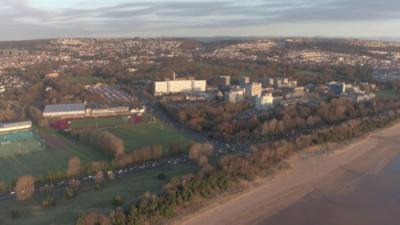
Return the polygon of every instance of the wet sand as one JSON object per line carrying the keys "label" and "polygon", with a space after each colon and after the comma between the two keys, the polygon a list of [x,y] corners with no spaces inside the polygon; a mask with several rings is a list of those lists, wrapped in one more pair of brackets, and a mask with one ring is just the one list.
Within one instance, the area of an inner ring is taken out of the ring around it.
{"label": "wet sand", "polygon": [[394,224],[395,218],[400,219],[400,124],[377,132],[364,139],[332,153],[306,152],[298,154],[289,159],[292,169],[284,172],[271,180],[265,181],[246,192],[234,198],[211,207],[196,214],[189,216],[176,224],[193,225],[251,225],[255,224],[268,225],[277,224],[281,225],[324,224],[332,225],[341,224],[363,225],[376,224]]}

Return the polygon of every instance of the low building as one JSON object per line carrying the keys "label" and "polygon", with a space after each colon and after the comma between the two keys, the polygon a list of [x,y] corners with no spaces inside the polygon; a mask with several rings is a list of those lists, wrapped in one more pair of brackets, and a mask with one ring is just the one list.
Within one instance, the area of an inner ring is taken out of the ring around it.
{"label": "low building", "polygon": [[300,98],[304,97],[305,93],[305,88],[303,87],[297,87],[293,88],[283,88],[282,92],[285,99],[289,99]]}
{"label": "low building", "polygon": [[229,90],[225,92],[225,101],[232,103],[236,103],[245,100],[245,89],[243,88],[234,88],[236,89]]}
{"label": "low building", "polygon": [[358,103],[362,102],[369,101],[373,100],[376,96],[375,94],[371,93],[367,94],[356,94],[352,96],[354,101]]}
{"label": "low building", "polygon": [[273,93],[268,93],[266,94],[265,94],[258,96],[255,97],[255,105],[256,109],[261,110],[265,110],[273,106],[274,102],[274,98],[272,94]]}
{"label": "low building", "polygon": [[142,107],[134,107],[130,109],[130,112],[133,114],[141,115],[145,113],[146,111],[146,107],[144,106],[140,106]]}
{"label": "low building", "polygon": [[215,78],[211,79],[211,83],[209,83],[217,87],[221,88],[226,87],[231,85],[231,77],[226,75],[221,75]]}
{"label": "low building", "polygon": [[250,82],[250,77],[246,76],[244,76],[238,79],[238,81],[239,85],[243,87],[247,84],[251,83]]}
{"label": "low building", "polygon": [[86,114],[86,107],[84,103],[74,103],[70,104],[60,104],[46,105],[43,111],[43,117],[76,117],[85,116]]}
{"label": "low building", "polygon": [[297,85],[298,85],[296,80],[291,80],[287,78],[275,78],[274,82],[274,86],[277,88],[282,88],[286,87],[293,88],[297,87]]}
{"label": "low building", "polygon": [[254,97],[259,96],[262,94],[262,84],[257,82],[253,82],[245,85],[245,90],[246,98],[249,99],[250,99]]}
{"label": "low building", "polygon": [[273,87],[274,86],[274,82],[275,83],[273,78],[265,78],[267,79],[263,80],[263,84],[268,87]]}
{"label": "low building", "polygon": [[86,111],[86,115],[91,116],[106,116],[119,115],[130,114],[130,112],[129,107],[121,106],[120,107],[116,107],[96,108],[87,108]]}
{"label": "low building", "polygon": [[130,73],[134,73],[138,70],[135,68],[128,68],[128,72]]}
{"label": "low building", "polygon": [[345,83],[331,82],[327,85],[329,86],[329,90],[333,93],[337,95],[340,95],[345,93],[346,91],[346,85]]}
{"label": "low building", "polygon": [[45,76],[45,78],[49,79],[53,79],[58,77],[61,75],[57,72],[50,72],[52,73],[47,73]]}
{"label": "low building", "polygon": [[2,123],[0,123],[0,133],[16,131],[21,130],[31,129],[32,127],[32,122],[30,121],[22,121],[18,122]]}

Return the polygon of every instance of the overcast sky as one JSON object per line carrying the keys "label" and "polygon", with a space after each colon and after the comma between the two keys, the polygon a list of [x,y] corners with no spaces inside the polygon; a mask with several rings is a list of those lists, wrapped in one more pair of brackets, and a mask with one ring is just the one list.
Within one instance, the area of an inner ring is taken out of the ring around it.
{"label": "overcast sky", "polygon": [[147,37],[170,36],[174,37],[207,36],[323,36],[346,37],[400,37],[400,0],[0,0],[0,40],[30,39],[60,37],[131,37],[136,36]]}

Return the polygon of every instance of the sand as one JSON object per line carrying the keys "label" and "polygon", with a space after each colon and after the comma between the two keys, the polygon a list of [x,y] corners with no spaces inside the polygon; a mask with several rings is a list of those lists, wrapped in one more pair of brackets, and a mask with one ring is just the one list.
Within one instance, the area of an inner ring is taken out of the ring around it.
{"label": "sand", "polygon": [[309,193],[317,191],[320,186],[329,179],[337,179],[340,174],[351,171],[362,171],[360,175],[346,182],[346,185],[338,185],[330,187],[335,193],[340,194],[350,192],[356,187],[358,182],[364,175],[371,174],[376,174],[396,156],[400,153],[400,124],[378,131],[361,140],[333,152],[311,151],[307,151],[295,155],[288,160],[291,169],[283,172],[272,179],[262,181],[251,187],[244,193],[225,201],[213,205],[194,214],[188,216],[173,224],[182,225],[244,225],[263,224],[267,219],[294,204]]}

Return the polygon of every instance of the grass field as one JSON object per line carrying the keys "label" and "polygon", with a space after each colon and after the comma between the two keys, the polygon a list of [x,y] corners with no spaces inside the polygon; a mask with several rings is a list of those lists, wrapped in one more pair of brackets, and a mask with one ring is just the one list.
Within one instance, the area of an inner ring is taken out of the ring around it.
{"label": "grass field", "polygon": [[50,142],[47,143],[48,147],[46,151],[39,151],[21,155],[16,155],[8,157],[0,157],[0,180],[9,182],[15,179],[19,176],[29,174],[37,176],[46,175],[50,172],[52,172],[66,169],[70,158],[76,156],[80,158],[82,163],[98,160],[110,160],[110,157],[95,149],[94,148],[77,143],[58,133],[51,129],[45,129],[40,131],[41,135],[46,137]]}
{"label": "grass field", "polygon": [[27,154],[35,152],[39,152],[44,151],[44,148],[38,139],[27,139],[23,140],[10,142],[5,144],[4,141],[0,146],[0,158],[5,157],[14,157],[12,156]]}
{"label": "grass field", "polygon": [[400,93],[399,91],[391,90],[379,90],[377,94],[378,97],[400,97]]}
{"label": "grass field", "polygon": [[[190,164],[185,164],[170,168],[159,168],[141,172],[135,175],[115,180],[111,183],[106,183],[103,188],[98,191],[92,188],[88,191],[81,191],[79,195],[75,198],[67,201],[63,196],[62,190],[52,194],[56,201],[56,207],[44,209],[40,206],[41,202],[44,198],[43,194],[38,195],[33,199],[26,202],[19,202],[12,200],[0,202],[0,224],[5,225],[18,225],[22,224],[37,225],[49,225],[53,224],[62,225],[70,225],[75,224],[75,220],[80,214],[91,211],[103,212],[107,212],[112,209],[112,200],[114,196],[119,195],[123,197],[126,201],[126,205],[128,206],[145,192],[148,191],[157,192],[162,190],[162,185],[168,180],[161,180],[157,179],[157,175],[161,172],[165,173],[168,177],[179,176],[195,171],[196,167]],[[11,216],[12,210],[17,210],[20,214],[20,218],[14,220]]]}
{"label": "grass field", "polygon": [[28,154],[34,152],[39,152],[45,150],[44,142],[43,144],[41,138],[36,135],[36,131],[30,130],[23,130],[19,131],[4,133],[0,133],[0,157],[12,157],[17,155]]}
{"label": "grass field", "polygon": [[136,150],[142,147],[157,144],[164,146],[164,149],[168,149],[171,143],[181,144],[180,145],[185,148],[192,142],[183,136],[177,131],[159,122],[154,123],[148,123],[136,124],[129,127],[123,128],[109,129],[112,133],[124,140],[125,148],[126,151],[129,152]]}
{"label": "grass field", "polygon": [[72,120],[71,123],[70,128],[73,129],[89,128],[104,127],[116,126],[127,125],[131,122],[125,117],[120,116],[118,117],[112,117],[92,118],[88,118]]}
{"label": "grass field", "polygon": [[97,77],[91,76],[72,76],[71,79],[73,81],[84,84],[92,84],[98,82],[102,82],[102,79]]}
{"label": "grass field", "polygon": [[118,117],[105,117],[96,119],[94,118],[88,118],[73,120],[71,123],[71,130],[78,129],[104,127],[116,127],[107,129],[124,141],[126,151],[130,152],[146,146],[157,144],[163,145],[164,149],[168,149],[171,143],[181,144],[182,147],[186,148],[191,142],[174,129],[166,125],[159,121],[155,121],[151,123],[143,122],[144,123],[134,124],[130,123],[126,118],[120,116]]}
{"label": "grass field", "polygon": [[[15,155],[7,157],[0,157],[0,180],[8,182],[15,180],[18,176],[29,174],[36,176],[43,176],[56,171],[65,170],[71,157],[76,156],[80,158],[83,164],[93,161],[106,160],[108,161],[112,159],[110,156],[90,146],[79,143],[77,141],[50,128],[40,130],[40,135],[47,140],[47,147],[46,151],[37,151],[21,155]],[[132,124],[132,126],[119,128],[112,128],[108,130],[113,133],[124,141],[126,152],[130,152],[141,148],[145,146],[150,146],[156,144],[164,146],[164,154],[168,153],[170,144],[175,143],[180,144],[185,150],[191,141],[182,136],[179,132],[167,126],[160,122],[151,123]],[[115,118],[105,118],[102,123],[104,124],[110,121],[123,121],[120,116]],[[83,122],[78,124],[83,127],[85,123],[91,125],[92,120],[83,120]]]}

